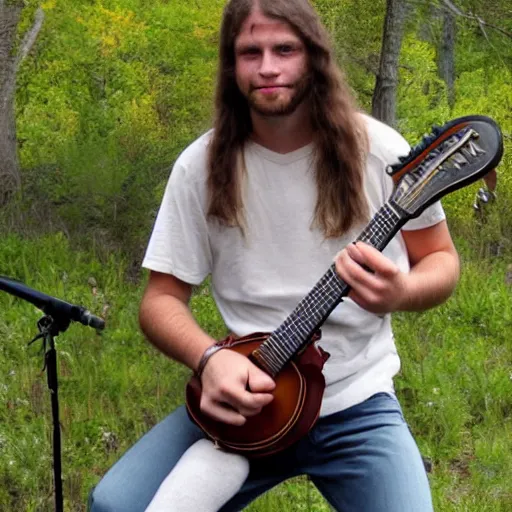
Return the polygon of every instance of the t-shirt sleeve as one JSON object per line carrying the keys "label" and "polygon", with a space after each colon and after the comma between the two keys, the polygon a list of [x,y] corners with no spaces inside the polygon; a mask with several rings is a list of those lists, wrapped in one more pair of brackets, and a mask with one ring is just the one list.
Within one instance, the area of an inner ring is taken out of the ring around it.
{"label": "t-shirt sleeve", "polygon": [[192,285],[199,285],[211,271],[211,252],[205,210],[205,188],[202,182],[188,172],[187,167],[179,158],[174,166],[169,179],[150,239],[142,266],[148,269],[172,275]]}

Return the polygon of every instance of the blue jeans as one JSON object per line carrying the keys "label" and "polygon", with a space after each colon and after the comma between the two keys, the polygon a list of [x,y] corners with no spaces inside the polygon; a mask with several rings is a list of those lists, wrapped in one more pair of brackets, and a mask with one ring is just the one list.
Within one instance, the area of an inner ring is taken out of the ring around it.
{"label": "blue jeans", "polygon": [[[335,509],[344,512],[429,512],[433,511],[428,480],[419,451],[404,419],[397,398],[385,393],[379,393],[362,403],[340,412],[321,418],[307,436],[290,448],[274,456],[251,462],[250,475],[239,493],[222,508],[222,512],[241,510],[259,495],[283,481],[294,476],[306,474]],[[189,446],[204,435],[189,419],[185,410],[182,406],[157,425],[139,441],[110,469],[90,495],[90,512],[143,512],[163,480]]]}

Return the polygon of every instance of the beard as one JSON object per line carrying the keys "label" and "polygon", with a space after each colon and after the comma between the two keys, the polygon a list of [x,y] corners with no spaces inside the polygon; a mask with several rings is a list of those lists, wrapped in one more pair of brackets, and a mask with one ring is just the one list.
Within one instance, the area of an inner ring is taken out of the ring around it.
{"label": "beard", "polygon": [[292,114],[309,94],[311,89],[311,84],[309,75],[305,75],[293,84],[286,88],[292,93],[283,98],[279,97],[279,92],[262,97],[262,95],[258,94],[258,89],[252,88],[246,98],[251,109],[263,116],[272,117],[287,116]]}

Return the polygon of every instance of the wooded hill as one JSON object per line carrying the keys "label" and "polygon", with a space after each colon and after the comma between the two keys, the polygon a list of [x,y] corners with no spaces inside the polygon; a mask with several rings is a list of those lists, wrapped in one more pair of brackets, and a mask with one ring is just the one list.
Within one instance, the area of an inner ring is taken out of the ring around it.
{"label": "wooded hill", "polygon": [[[172,163],[187,144],[210,126],[219,23],[224,0],[164,1],[120,0],[102,1],[50,0],[43,2],[1,1],[0,21],[5,27],[0,38],[0,90],[5,100],[0,109],[0,187],[7,203],[9,193],[20,190],[12,216],[6,214],[12,229],[32,230],[61,229],[70,235],[93,237],[99,245],[140,255]],[[440,124],[456,116],[477,113],[491,116],[502,126],[508,148],[510,144],[511,118],[512,15],[507,0],[480,2],[459,0],[456,5],[448,0],[422,2],[418,0],[353,1],[319,0],[315,3],[332,35],[340,62],[362,108],[398,128],[412,144],[435,123]],[[446,202],[459,204],[462,217],[471,211],[471,191]],[[500,194],[507,190],[510,158],[507,151],[500,172]],[[17,101],[11,113],[9,97]],[[18,80],[14,97],[13,79]]]}
{"label": "wooded hill", "polygon": [[[189,372],[160,355],[143,338],[137,326],[137,310],[145,277],[139,265],[173,161],[188,143],[211,126],[219,24],[224,0],[0,0],[0,271],[45,292],[81,304],[106,317],[108,327],[101,337],[74,325],[58,341],[65,504],[67,510],[85,511],[87,493],[125,449],[183,400],[183,387]],[[395,315],[394,327],[402,365],[396,388],[423,455],[434,465],[430,478],[436,510],[443,512],[509,512],[512,508],[512,216],[512,12],[509,0],[314,0],[334,40],[338,58],[362,109],[392,124],[413,144],[432,126],[466,114],[485,114],[497,120],[504,134],[505,154],[498,171],[497,199],[477,213],[472,209],[480,182],[442,200],[463,266],[461,281],[453,297],[444,306],[419,314]],[[49,396],[37,347],[26,348],[24,343],[33,338],[40,310],[0,292],[0,404],[0,487],[0,510],[53,511]],[[251,506],[251,511],[298,510],[328,511],[329,507],[307,480],[299,479],[283,484]],[[217,339],[226,333],[206,283],[192,297],[191,308],[202,327]]]}

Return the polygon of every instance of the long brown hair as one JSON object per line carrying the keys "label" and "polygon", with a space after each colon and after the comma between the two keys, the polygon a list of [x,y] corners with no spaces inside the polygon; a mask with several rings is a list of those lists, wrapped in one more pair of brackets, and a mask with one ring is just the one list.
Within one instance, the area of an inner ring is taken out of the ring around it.
{"label": "long brown hair", "polygon": [[243,179],[245,167],[243,160],[243,147],[251,132],[252,126],[248,103],[237,87],[235,72],[235,40],[243,23],[256,4],[265,16],[286,22],[295,29],[305,44],[308,53],[311,79],[310,104],[314,137],[317,196],[314,221],[327,238],[340,236],[356,223],[366,219],[368,209],[363,187],[367,142],[366,135],[351,94],[339,69],[335,62],[329,38],[316,12],[307,0],[257,0],[230,0],[225,7],[220,36],[219,61],[215,106],[214,132],[209,146],[208,169],[209,215],[228,225],[243,227]]}

